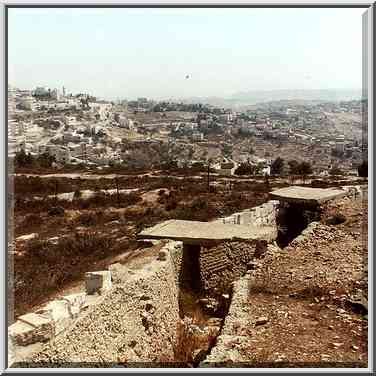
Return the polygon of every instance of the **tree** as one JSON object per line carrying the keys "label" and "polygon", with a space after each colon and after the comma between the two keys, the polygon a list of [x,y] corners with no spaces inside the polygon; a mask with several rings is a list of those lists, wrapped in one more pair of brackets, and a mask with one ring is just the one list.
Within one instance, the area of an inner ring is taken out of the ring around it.
{"label": "tree", "polygon": [[343,173],[341,169],[336,166],[334,166],[334,168],[333,166],[329,172],[330,175],[333,176],[343,175]]}
{"label": "tree", "polygon": [[331,154],[334,157],[336,157],[340,159],[344,157],[344,155],[345,155],[343,151],[335,149],[332,149]]}
{"label": "tree", "polygon": [[27,155],[23,148],[18,152],[16,152],[15,159],[15,163],[16,167],[24,167],[31,166],[33,163],[33,158],[31,154],[29,152]]}
{"label": "tree", "polygon": [[290,160],[288,163],[289,167],[289,174],[294,175],[298,175],[299,173],[299,165],[300,165],[298,161],[294,160]]}
{"label": "tree", "polygon": [[48,152],[44,152],[46,153],[39,154],[37,159],[37,163],[41,166],[39,167],[47,168],[51,167],[53,162],[56,162],[56,160],[55,156],[50,155]]}
{"label": "tree", "polygon": [[301,175],[305,176],[311,174],[313,172],[311,164],[308,162],[302,162],[299,166],[299,168],[298,168]]}
{"label": "tree", "polygon": [[264,179],[264,183],[267,189],[269,189],[270,185],[269,181],[269,177],[268,174],[265,174]]}
{"label": "tree", "polygon": [[368,177],[368,161],[363,161],[358,167],[358,175],[361,177]]}
{"label": "tree", "polygon": [[255,172],[255,166],[252,165],[247,163],[242,163],[235,169],[234,174],[237,175],[253,175]]}
{"label": "tree", "polygon": [[194,148],[192,147],[190,147],[188,151],[188,158],[191,159],[193,158],[194,154]]}
{"label": "tree", "polygon": [[266,164],[263,162],[258,162],[255,168],[255,173],[256,175],[260,175],[263,174],[263,170],[266,168]]}
{"label": "tree", "polygon": [[350,149],[349,149],[345,151],[345,158],[351,158],[353,154],[353,151]]}
{"label": "tree", "polygon": [[281,175],[283,171],[284,165],[284,160],[281,158],[279,157],[273,161],[271,165],[271,175]]}
{"label": "tree", "polygon": [[223,155],[227,157],[231,157],[232,153],[232,146],[228,144],[224,144],[222,149]]}
{"label": "tree", "polygon": [[313,172],[311,164],[308,162],[301,162],[299,166],[298,165],[298,170],[301,176],[302,176],[303,182],[306,180],[307,175],[309,175]]}

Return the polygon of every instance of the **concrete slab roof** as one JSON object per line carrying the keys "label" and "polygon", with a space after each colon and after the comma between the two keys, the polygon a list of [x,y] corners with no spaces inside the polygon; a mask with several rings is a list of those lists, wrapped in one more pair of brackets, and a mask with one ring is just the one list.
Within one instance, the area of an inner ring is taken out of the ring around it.
{"label": "concrete slab roof", "polygon": [[272,240],[275,236],[275,230],[271,227],[258,227],[247,225],[233,225],[214,222],[205,222],[181,220],[169,220],[144,230],[138,234],[138,238],[143,239],[169,239],[181,241],[188,244],[202,244],[213,241],[228,240]]}
{"label": "concrete slab roof", "polygon": [[345,191],[340,189],[326,188],[316,188],[296,186],[292,186],[273,191],[270,193],[270,197],[277,200],[282,201],[293,202],[312,203],[319,204],[330,200],[336,198],[343,197],[348,193]]}

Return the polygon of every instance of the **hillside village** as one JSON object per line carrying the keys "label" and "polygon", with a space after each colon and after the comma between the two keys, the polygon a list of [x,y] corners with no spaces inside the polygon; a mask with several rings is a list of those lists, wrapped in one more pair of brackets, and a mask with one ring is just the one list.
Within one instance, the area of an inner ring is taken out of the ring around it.
{"label": "hillside village", "polygon": [[136,100],[109,102],[87,94],[67,94],[65,87],[61,92],[40,87],[33,90],[8,89],[8,118],[9,156],[14,157],[17,152],[23,151],[34,156],[47,153],[54,158],[54,166],[59,167],[65,165],[101,169],[116,166],[126,168],[157,169],[175,166],[179,168],[198,166],[205,169],[208,165],[220,174],[233,175],[239,165],[245,165],[259,175],[271,174],[272,163],[279,157],[285,161],[283,173],[289,173],[288,161],[306,162],[310,164],[315,175],[326,176],[330,174],[357,175],[357,168],[362,162],[362,154],[367,152],[367,133],[361,127],[362,110],[360,101],[336,102],[337,103],[286,101],[263,103],[243,112],[201,104],[189,104],[169,102],[158,102],[142,98]]}

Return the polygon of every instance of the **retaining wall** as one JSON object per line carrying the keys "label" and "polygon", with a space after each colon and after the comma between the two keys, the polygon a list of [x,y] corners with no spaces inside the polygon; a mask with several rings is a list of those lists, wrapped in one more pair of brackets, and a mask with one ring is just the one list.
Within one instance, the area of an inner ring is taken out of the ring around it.
{"label": "retaining wall", "polygon": [[223,367],[238,363],[242,361],[242,346],[246,347],[249,340],[246,331],[252,325],[252,321],[247,310],[249,297],[249,282],[251,277],[250,273],[233,283],[233,292],[231,302],[228,313],[226,317],[220,334],[217,338],[216,345],[212,348],[210,353],[203,362],[200,363],[199,367]]}
{"label": "retaining wall", "polygon": [[166,246],[169,251],[173,268],[176,286],[179,287],[180,277],[180,276],[182,272],[183,252],[183,242],[179,241],[169,241],[166,245]]}
{"label": "retaining wall", "polygon": [[267,245],[267,241],[254,241],[239,241],[225,242],[212,246],[201,247],[200,256],[200,270],[203,287],[208,293],[224,292],[230,289],[231,283],[246,272],[249,264],[254,258],[266,251]]}
{"label": "retaining wall", "polygon": [[112,278],[112,287],[98,304],[89,307],[86,313],[80,316],[69,330],[44,345],[42,349],[25,360],[32,362],[32,367],[89,367],[96,366],[109,367],[122,363],[137,367],[148,366],[157,361],[172,361],[174,356],[173,350],[177,325],[179,321],[178,290],[175,277],[175,266],[172,254],[176,255],[175,242],[168,242],[159,252],[154,259],[141,267],[131,269],[124,265],[115,264],[110,267]]}

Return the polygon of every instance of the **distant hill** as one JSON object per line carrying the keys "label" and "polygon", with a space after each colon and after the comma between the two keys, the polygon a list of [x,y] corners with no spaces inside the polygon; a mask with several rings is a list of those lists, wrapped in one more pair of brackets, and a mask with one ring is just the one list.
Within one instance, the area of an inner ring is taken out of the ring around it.
{"label": "distant hill", "polygon": [[359,99],[361,98],[361,89],[357,90],[331,89],[329,90],[281,90],[259,91],[238,92],[231,96],[230,101],[241,104],[254,104],[260,102],[273,101],[286,100],[331,101],[335,101]]}
{"label": "distant hill", "polygon": [[361,100],[361,89],[346,89],[310,90],[300,89],[298,90],[258,90],[243,92],[238,92],[227,98],[215,97],[194,97],[182,99],[183,102],[190,103],[197,103],[199,102],[222,107],[237,107],[257,104],[257,103],[281,101],[296,101],[303,102],[307,101],[324,102],[331,102],[357,100]]}

